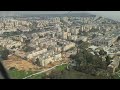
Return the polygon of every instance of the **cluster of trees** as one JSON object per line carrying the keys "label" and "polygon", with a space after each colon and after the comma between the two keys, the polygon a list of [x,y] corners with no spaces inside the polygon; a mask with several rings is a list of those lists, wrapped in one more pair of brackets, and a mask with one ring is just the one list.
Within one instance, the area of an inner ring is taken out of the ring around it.
{"label": "cluster of trees", "polygon": [[79,46],[77,47],[82,50],[83,49],[87,48],[90,44],[88,42],[84,42],[81,40],[79,41],[78,41],[75,43]]}
{"label": "cluster of trees", "polygon": [[26,52],[30,52],[36,49],[34,48],[26,45],[21,49],[24,49],[22,50]]}
{"label": "cluster of trees", "polygon": [[[88,44],[84,42],[85,43],[82,42],[78,45],[79,51],[76,55],[71,57],[71,58],[75,60],[76,64],[76,68],[75,66],[74,69],[80,71],[81,72],[85,72],[83,73],[94,75],[98,75],[98,72],[102,70],[103,71],[102,74],[105,73],[103,74],[107,75],[107,67],[110,63],[110,59],[111,59],[108,55],[107,57],[107,52],[103,51],[105,50],[100,50],[99,52],[99,56],[97,53],[93,53],[96,55],[94,55],[89,51],[85,49],[88,45]],[[107,61],[102,61],[102,57],[105,56],[106,60]]]}
{"label": "cluster of trees", "polygon": [[7,60],[8,59],[9,51],[8,49],[4,48],[3,49],[0,45],[0,58],[4,60]]}
{"label": "cluster of trees", "polygon": [[92,39],[96,37],[98,35],[94,34],[92,35]]}
{"label": "cluster of trees", "polygon": [[91,32],[95,32],[99,31],[99,29],[93,28],[89,31]]}
{"label": "cluster of trees", "polygon": [[89,33],[85,31],[81,31],[80,33],[79,31],[79,35],[87,36],[88,34]]}
{"label": "cluster of trees", "polygon": [[3,35],[8,36],[19,35],[23,32],[19,31],[14,31],[12,32],[4,32]]}

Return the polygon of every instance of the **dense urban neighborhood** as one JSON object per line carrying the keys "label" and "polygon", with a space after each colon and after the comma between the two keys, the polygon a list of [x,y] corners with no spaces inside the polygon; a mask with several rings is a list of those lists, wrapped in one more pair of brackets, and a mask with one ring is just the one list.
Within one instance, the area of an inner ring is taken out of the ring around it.
{"label": "dense urban neighborhood", "polygon": [[[49,72],[54,73],[46,76],[46,78],[74,78],[72,77],[65,77],[61,75],[66,74],[70,75],[69,72],[80,72],[85,73],[81,75],[87,74],[91,75],[90,78],[96,77],[115,78],[113,77],[119,78],[119,73],[120,67],[119,69],[120,55],[120,22],[112,20],[111,19],[98,16],[94,15],[80,16],[72,16],[68,15],[64,16],[51,16],[47,15],[49,16],[30,16],[22,17],[18,16],[14,17],[0,17],[0,60],[8,71],[8,72],[13,73],[13,71],[20,72],[22,71],[26,72],[31,72],[30,74],[28,73],[25,77],[24,75],[20,78],[24,78],[28,76],[36,73],[41,74],[38,72]],[[56,70],[51,71],[55,66],[59,68],[64,67],[65,71],[63,69],[62,71],[55,74]],[[81,78],[79,74],[76,74],[80,77],[76,76],[76,78]],[[58,65],[62,65],[61,67]],[[29,78],[32,77],[31,75]],[[86,77],[89,78],[89,76]]]}

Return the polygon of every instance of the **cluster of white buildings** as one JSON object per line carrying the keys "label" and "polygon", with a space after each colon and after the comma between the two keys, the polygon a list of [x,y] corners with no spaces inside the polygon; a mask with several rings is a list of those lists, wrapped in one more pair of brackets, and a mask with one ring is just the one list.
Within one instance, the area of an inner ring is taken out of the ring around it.
{"label": "cluster of white buildings", "polygon": [[116,38],[103,37],[96,37],[98,38],[94,38],[92,41],[92,45],[93,44],[97,46],[109,46],[109,47],[114,44],[114,43],[116,40]]}
{"label": "cluster of white buildings", "polygon": [[[62,60],[62,51],[65,52],[67,50],[72,49],[70,48],[75,47],[75,43],[74,43],[67,41],[64,40],[64,41],[60,39],[52,38],[51,39],[45,38],[41,38],[43,39],[39,40],[39,44],[37,41],[37,44],[32,47],[36,47],[37,50],[33,51],[29,53],[28,52],[27,58],[29,59],[33,59],[34,64],[36,61],[38,64],[38,61],[41,66],[45,66],[49,63],[56,61]],[[32,46],[31,44],[30,46]],[[37,48],[38,46],[38,50]]]}
{"label": "cluster of white buildings", "polygon": [[[42,33],[38,32],[40,33],[33,33],[29,35],[29,37],[28,36],[23,34],[15,36],[12,36],[8,38],[2,38],[1,36],[0,41],[0,45],[7,48],[9,50],[15,55],[20,57],[24,59],[31,60],[32,60],[32,62],[40,66],[45,66],[55,61],[63,60],[62,57],[62,52],[65,52],[70,49],[74,47],[75,47],[75,43],[71,42],[66,40],[60,39],[54,36],[50,36],[52,32],[47,33],[47,30],[46,33],[44,32],[43,37],[39,37],[43,32]],[[29,52],[25,52],[23,48],[24,46],[34,48],[35,49]],[[27,40],[30,39],[30,41],[27,46],[26,45],[25,40]],[[30,36],[32,38],[29,38]]]}
{"label": "cluster of white buildings", "polygon": [[0,32],[1,34],[5,32],[14,32],[18,30],[27,31],[31,30],[30,29],[30,26],[33,24],[29,21],[20,20],[10,19],[6,19],[1,21],[0,22]]}
{"label": "cluster of white buildings", "polygon": [[0,41],[0,45],[10,50],[10,49],[14,47],[15,48],[20,48],[22,46],[22,42],[13,40],[10,38],[4,38],[6,39],[1,39]]}
{"label": "cluster of white buildings", "polygon": [[[63,52],[66,52],[73,53],[73,51],[68,51],[72,48],[76,47],[76,45],[73,41],[81,40],[85,42],[88,41],[93,45],[102,47],[106,47],[108,48],[104,50],[110,50],[110,48],[112,45],[116,47],[117,46],[120,50],[119,44],[115,44],[116,38],[117,37],[110,36],[112,37],[104,36],[103,35],[101,32],[105,32],[104,34],[108,34],[106,32],[110,32],[120,28],[120,24],[113,24],[113,21],[100,17],[51,17],[53,18],[44,19],[30,20],[32,21],[26,20],[16,19],[5,19],[0,21],[0,31],[1,35],[3,32],[8,32],[20,30],[24,32],[24,31],[30,34],[23,34],[25,33],[16,36],[12,36],[8,38],[0,38],[0,45],[12,51],[14,51],[14,54],[22,58],[24,58],[32,60],[34,64],[36,64],[40,66],[45,66],[56,61],[58,61],[62,60]],[[25,47],[23,46],[34,48],[34,50],[32,50],[29,52],[25,52],[22,47]],[[82,35],[79,34],[82,32],[87,32],[88,34],[88,36]],[[91,38],[93,34],[94,34],[98,35],[94,38]],[[33,30],[35,30],[38,32],[29,33],[29,32]],[[89,32],[94,29],[95,30],[97,30],[97,32]],[[30,40],[29,41],[26,45],[26,40]],[[116,48],[111,48],[112,49],[111,51]],[[14,46],[14,50],[13,48]]]}

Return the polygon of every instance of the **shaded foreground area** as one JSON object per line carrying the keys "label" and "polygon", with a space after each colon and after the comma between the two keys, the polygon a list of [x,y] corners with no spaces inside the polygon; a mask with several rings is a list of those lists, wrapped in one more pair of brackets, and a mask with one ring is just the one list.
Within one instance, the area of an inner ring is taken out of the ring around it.
{"label": "shaded foreground area", "polygon": [[56,73],[60,73],[58,74],[60,75],[56,74],[55,73],[55,71],[53,75],[51,73],[50,77],[49,75],[48,78],[53,79],[108,79],[104,77],[102,77],[94,76],[80,72],[74,70],[70,71],[65,70],[64,72],[56,72]]}
{"label": "shaded foreground area", "polygon": [[[54,69],[55,70],[49,71],[48,72],[33,76],[27,79],[119,79],[119,77],[115,75],[111,77],[104,76],[100,76],[99,74],[99,76],[88,74],[78,71],[77,71],[73,69],[69,70],[67,69],[67,65],[61,65],[63,66],[59,66]],[[34,72],[26,71],[28,72],[24,71],[10,70],[9,72],[10,76],[14,79],[21,79],[25,77],[34,73],[36,72]]]}
{"label": "shaded foreground area", "polygon": [[69,70],[65,69],[67,68],[67,65],[63,65],[58,67],[54,70],[52,71],[51,71],[49,75],[44,74],[42,77],[44,79],[118,79],[120,78],[116,75],[110,76],[106,76],[100,75],[98,76],[84,73],[73,69]]}
{"label": "shaded foreground area", "polygon": [[27,71],[23,71],[13,70],[9,70],[8,73],[10,75],[11,79],[20,79],[24,78],[24,77],[34,73],[35,72]]}

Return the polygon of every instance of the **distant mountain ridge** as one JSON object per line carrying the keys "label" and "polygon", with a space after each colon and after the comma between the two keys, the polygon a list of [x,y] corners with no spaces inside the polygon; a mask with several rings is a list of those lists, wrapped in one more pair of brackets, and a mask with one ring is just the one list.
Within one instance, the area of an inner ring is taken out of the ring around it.
{"label": "distant mountain ridge", "polygon": [[[12,11],[5,11],[7,12],[3,11],[0,11],[0,17],[4,17],[2,16],[9,17],[63,17],[67,16],[71,17],[69,16],[78,17],[89,17],[87,16],[91,17],[95,17],[99,15],[97,15],[92,13],[85,11],[87,12],[81,12],[77,13],[73,12],[72,11],[67,13],[66,11],[66,13],[58,14],[49,14],[35,13],[17,13],[13,12],[12,14]],[[109,19],[111,18],[105,18],[116,22],[118,20]],[[103,16],[102,15],[102,17],[103,17]]]}
{"label": "distant mountain ridge", "polygon": [[19,14],[11,13],[10,11],[8,12],[2,12],[1,11],[0,16],[7,16],[5,17],[10,16],[20,16],[24,17],[29,16],[34,16],[32,17],[37,16],[51,16],[52,17],[57,16],[61,17],[66,16],[85,16],[83,17],[90,16],[96,16],[94,15],[86,12],[76,13],[70,13],[56,14],[38,14],[40,13],[33,14],[35,13],[31,14],[27,14],[23,13]]}
{"label": "distant mountain ridge", "polygon": [[85,16],[83,17],[92,16],[97,16],[89,13],[66,13],[64,14],[35,14],[23,15],[26,16],[47,16],[56,17],[54,16],[58,17],[57,16],[61,17],[68,16],[77,16],[75,17],[79,16],[81,17]]}

